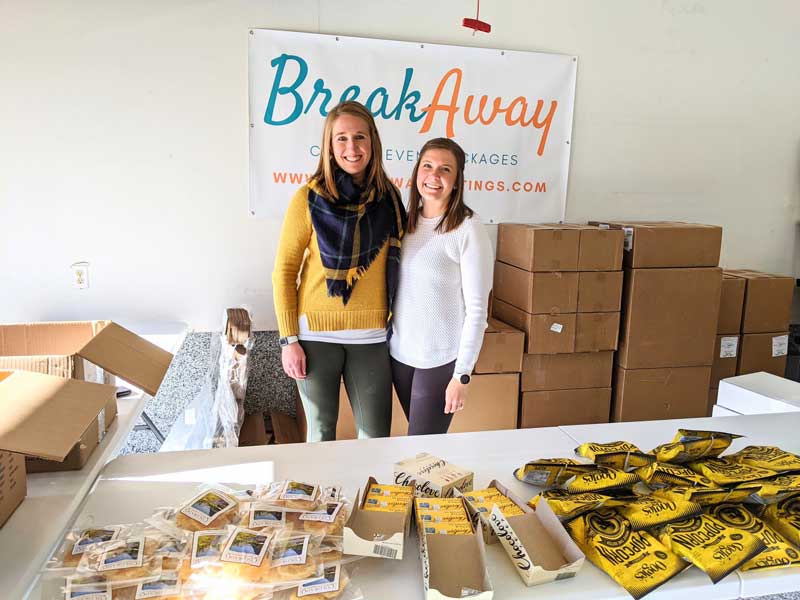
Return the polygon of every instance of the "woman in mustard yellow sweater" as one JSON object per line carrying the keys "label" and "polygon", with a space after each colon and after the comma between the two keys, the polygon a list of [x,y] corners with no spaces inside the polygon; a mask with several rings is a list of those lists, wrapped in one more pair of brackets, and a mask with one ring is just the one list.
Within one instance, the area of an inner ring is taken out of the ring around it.
{"label": "woman in mustard yellow sweater", "polygon": [[343,376],[359,438],[388,436],[391,422],[391,373],[387,342],[387,330],[398,279],[399,253],[406,217],[399,193],[382,168],[382,146],[372,115],[362,104],[350,101],[334,106],[325,119],[319,164],[312,178],[294,194],[284,219],[273,276],[274,301],[279,328],[284,372],[296,380],[307,418],[307,441],[335,440],[340,380]]}

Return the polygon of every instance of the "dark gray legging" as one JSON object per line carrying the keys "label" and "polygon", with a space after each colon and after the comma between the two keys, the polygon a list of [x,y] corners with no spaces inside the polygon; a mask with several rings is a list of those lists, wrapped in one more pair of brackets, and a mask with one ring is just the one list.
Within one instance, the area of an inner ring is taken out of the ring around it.
{"label": "dark gray legging", "polygon": [[401,405],[409,422],[408,435],[436,434],[446,433],[450,425],[453,415],[444,413],[446,389],[454,373],[455,361],[438,367],[423,369],[411,367],[392,358],[391,363],[393,383]]}
{"label": "dark gray legging", "polygon": [[388,346],[385,342],[373,344],[344,344],[324,342],[299,341],[306,355],[306,379],[297,382],[307,421],[307,442],[336,440],[336,427],[338,418],[340,381],[343,375],[345,385],[352,408],[356,430],[359,438],[385,437],[390,435],[391,419],[391,373],[389,361]]}

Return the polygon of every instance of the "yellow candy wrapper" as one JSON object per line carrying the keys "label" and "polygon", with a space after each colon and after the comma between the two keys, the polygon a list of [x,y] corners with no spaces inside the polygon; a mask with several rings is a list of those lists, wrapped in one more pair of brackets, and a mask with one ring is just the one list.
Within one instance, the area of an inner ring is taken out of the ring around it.
{"label": "yellow candy wrapper", "polygon": [[424,524],[427,523],[458,523],[469,524],[469,520],[465,512],[463,511],[426,511],[417,513],[417,521]]}
{"label": "yellow candy wrapper", "polygon": [[469,535],[473,533],[472,525],[468,522],[466,523],[423,523],[423,528],[422,530],[425,535]]}
{"label": "yellow candy wrapper", "polygon": [[777,475],[774,471],[736,462],[728,458],[712,458],[690,463],[689,467],[696,472],[706,477],[716,484],[722,486],[732,486],[741,483],[773,477]]}
{"label": "yellow candy wrapper", "polygon": [[709,488],[703,487],[684,487],[680,486],[657,489],[653,491],[652,496],[675,500],[693,502],[705,507],[726,502],[732,503],[750,501],[754,493],[758,491],[760,487],[757,483],[747,483],[732,489],[716,487]]}
{"label": "yellow candy wrapper", "polygon": [[641,480],[639,475],[605,467],[598,467],[593,471],[579,474],[572,477],[564,483],[563,489],[571,493],[598,492],[602,492],[606,490],[614,490],[631,486]]}
{"label": "yellow candy wrapper", "polygon": [[411,486],[376,484],[372,484],[369,489],[368,495],[373,496],[384,496],[408,498],[413,497],[414,488]]}
{"label": "yellow candy wrapper", "polygon": [[740,504],[725,503],[712,507],[708,513],[718,520],[732,527],[750,532],[762,540],[768,548],[740,567],[741,571],[774,569],[800,565],[800,552],[789,543],[783,536],[753,514]]}
{"label": "yellow candy wrapper", "polygon": [[761,503],[768,504],[774,503],[783,498],[800,492],[800,474],[788,474],[748,484],[742,484],[735,489],[745,486],[758,484],[758,488],[756,492],[756,501]]}
{"label": "yellow candy wrapper", "polygon": [[505,497],[497,488],[491,487],[479,490],[474,490],[464,495],[463,497],[470,502],[484,502],[488,500],[500,497],[505,498]]}
{"label": "yellow candy wrapper", "polygon": [[551,459],[541,459],[529,462],[515,471],[514,476],[519,480],[526,483],[542,487],[550,487],[561,485],[575,475],[592,471],[598,468],[595,464],[582,463],[570,458],[555,458]]}
{"label": "yellow candy wrapper", "polygon": [[633,530],[649,529],[655,527],[682,520],[702,514],[703,507],[699,504],[682,500],[673,500],[651,496],[643,496],[632,501],[624,503],[617,507],[617,511],[629,521]]}
{"label": "yellow candy wrapper", "polygon": [[724,432],[679,429],[672,442],[658,446],[650,452],[656,456],[658,462],[664,462],[683,463],[695,461],[701,458],[718,456],[728,448],[733,440],[743,436]]}
{"label": "yellow candy wrapper", "polygon": [[779,472],[796,471],[800,471],[800,456],[788,452],[774,446],[748,446],[738,452],[725,457],[727,458],[753,466]]}
{"label": "yellow candy wrapper", "polygon": [[583,444],[575,449],[575,453],[580,456],[592,460],[596,464],[626,471],[633,470],[651,463],[656,460],[654,455],[644,453],[632,443],[624,441],[617,441],[608,443],[596,443],[592,442]]}
{"label": "yellow candy wrapper", "polygon": [[646,531],[633,531],[628,521],[612,509],[602,508],[580,516],[565,524],[567,530],[589,560],[596,566],[607,574],[637,600],[659,587],[688,567],[688,564],[672,552]]}
{"label": "yellow candy wrapper", "polygon": [[796,547],[800,547],[800,494],[795,494],[781,500],[775,504],[768,505],[760,509],[760,517],[781,534],[792,544]]}
{"label": "yellow candy wrapper", "polygon": [[640,468],[635,471],[648,486],[654,489],[673,486],[692,487],[718,487],[708,478],[699,474],[685,466],[656,462],[644,467]]}
{"label": "yellow candy wrapper", "polygon": [[753,534],[746,531],[736,529],[710,516],[704,514],[695,517],[663,526],[659,531],[659,539],[674,552],[703,571],[716,583],[767,548],[764,542]]}
{"label": "yellow candy wrapper", "polygon": [[416,497],[414,500],[415,507],[418,512],[422,510],[433,510],[437,511],[451,509],[459,509],[463,510],[463,501],[459,498],[437,498],[435,499],[421,498]]}
{"label": "yellow candy wrapper", "polygon": [[545,500],[558,518],[563,521],[569,520],[591,511],[599,508],[612,498],[611,496],[594,492],[589,492],[576,494],[572,494],[564,490],[556,489],[543,491],[528,502],[529,506],[535,509],[539,501]]}

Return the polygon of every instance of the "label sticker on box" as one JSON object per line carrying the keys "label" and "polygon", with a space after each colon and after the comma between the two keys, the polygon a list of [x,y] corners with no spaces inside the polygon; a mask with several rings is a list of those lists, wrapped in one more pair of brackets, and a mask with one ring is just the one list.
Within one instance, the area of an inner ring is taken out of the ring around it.
{"label": "label sticker on box", "polygon": [[140,537],[117,542],[101,555],[97,571],[102,572],[121,569],[137,568],[142,566],[144,555],[144,537]]}
{"label": "label sticker on box", "polygon": [[121,528],[118,526],[88,529],[82,531],[80,537],[74,545],[71,553],[73,556],[83,554],[87,548],[93,544],[112,541],[116,539],[119,534]]}
{"label": "label sticker on box", "polygon": [[553,323],[550,327],[550,331],[557,333],[561,333],[563,329],[563,325],[559,323]]}
{"label": "label sticker on box", "polygon": [[232,534],[225,545],[221,557],[221,561],[243,564],[260,567],[267,552],[273,534],[258,532],[241,527],[237,527]]}
{"label": "label sticker on box", "polygon": [[788,353],[788,333],[780,336],[776,336],[772,338],[772,357],[777,357],[786,356]]}
{"label": "label sticker on box", "polygon": [[340,565],[325,568],[322,577],[297,586],[297,597],[303,597],[311,595],[335,592],[339,591],[340,583]]}
{"label": "label sticker on box", "polygon": [[624,250],[628,251],[632,250],[634,229],[631,227],[623,227],[624,235]]}
{"label": "label sticker on box", "polygon": [[734,358],[737,356],[738,348],[738,336],[730,336],[726,337],[722,337],[720,347],[720,358]]}
{"label": "label sticker on box", "polygon": [[199,494],[189,502],[187,506],[183,507],[179,512],[204,525],[208,525],[212,521],[221,515],[231,510],[237,505],[236,501],[222,493],[214,490],[210,490]]}
{"label": "label sticker on box", "polygon": [[307,559],[308,545],[310,537],[308,534],[303,536],[296,536],[279,540],[274,543],[271,553],[271,561],[273,567],[278,567],[286,565],[305,564]]}
{"label": "label sticker on box", "polygon": [[161,598],[171,596],[178,596],[181,592],[181,582],[177,571],[163,572],[157,581],[139,583],[135,596],[135,600],[142,600],[154,598]]}

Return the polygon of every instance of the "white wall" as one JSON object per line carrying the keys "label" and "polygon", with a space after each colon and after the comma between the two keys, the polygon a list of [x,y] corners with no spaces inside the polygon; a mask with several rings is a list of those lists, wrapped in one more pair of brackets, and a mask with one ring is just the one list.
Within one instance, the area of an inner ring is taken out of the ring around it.
{"label": "white wall", "polygon": [[[181,0],[126,2],[115,0],[0,0],[0,321],[95,318],[161,321],[187,320],[196,329],[216,328],[223,307],[245,302],[254,308],[258,328],[274,328],[270,275],[280,223],[253,219],[248,213],[247,84],[247,29],[257,27],[574,54],[580,56],[567,217],[576,221],[597,218],[687,219],[724,225],[723,264],[794,274],[800,179],[800,35],[800,4],[794,0],[635,0],[483,1],[481,17],[493,25],[493,34],[473,36],[459,25],[463,16],[473,16],[475,1],[321,0]],[[90,261],[91,288],[72,289],[69,264],[81,260]]]}

